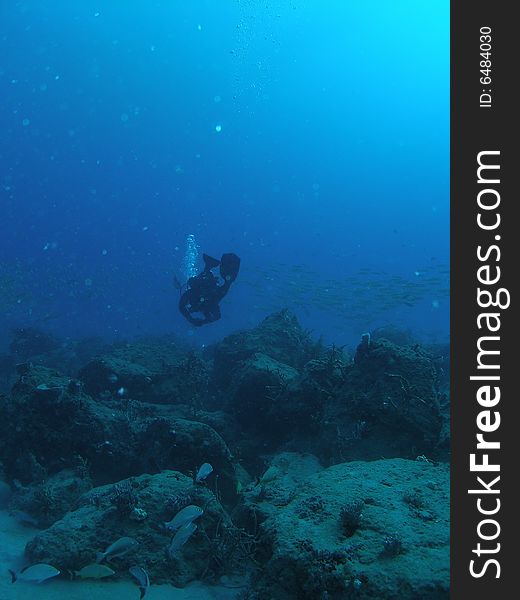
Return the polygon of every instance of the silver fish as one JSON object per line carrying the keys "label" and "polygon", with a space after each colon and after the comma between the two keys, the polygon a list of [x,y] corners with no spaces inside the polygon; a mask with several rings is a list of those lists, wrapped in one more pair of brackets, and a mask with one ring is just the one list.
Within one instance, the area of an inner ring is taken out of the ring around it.
{"label": "silver fish", "polygon": [[150,585],[150,582],[148,574],[142,567],[138,566],[134,566],[129,569],[130,573],[137,581],[140,592],[140,600],[144,598],[146,592]]}
{"label": "silver fish", "polygon": [[126,554],[136,547],[138,543],[135,539],[128,537],[122,537],[108,547],[105,552],[101,552],[97,553],[96,559],[96,563],[100,563],[105,559],[109,561],[116,557],[122,556]]}
{"label": "silver fish", "polygon": [[38,563],[30,566],[17,573],[14,571],[9,569],[12,579],[12,584],[16,581],[21,581],[39,583],[56,576],[60,574],[60,571],[51,565],[42,563]]}
{"label": "silver fish", "polygon": [[116,572],[109,567],[101,564],[94,563],[84,567],[78,571],[74,571],[74,576],[84,579],[98,579],[106,577],[113,575]]}
{"label": "silver fish", "polygon": [[36,388],[37,391],[48,391],[60,389],[60,386],[48,386],[47,384],[43,383],[44,384],[39,384]]}
{"label": "silver fish", "polygon": [[164,523],[165,527],[169,530],[174,531],[187,524],[193,521],[199,517],[203,514],[203,509],[197,506],[193,505],[189,505],[181,510],[173,517],[171,521]]}
{"label": "silver fish", "polygon": [[168,554],[171,559],[175,552],[183,546],[197,529],[197,525],[190,521],[179,529],[173,538],[168,549]]}
{"label": "silver fish", "polygon": [[199,482],[203,480],[207,477],[213,472],[213,468],[211,464],[207,463],[204,463],[199,469],[196,476],[195,481]]}

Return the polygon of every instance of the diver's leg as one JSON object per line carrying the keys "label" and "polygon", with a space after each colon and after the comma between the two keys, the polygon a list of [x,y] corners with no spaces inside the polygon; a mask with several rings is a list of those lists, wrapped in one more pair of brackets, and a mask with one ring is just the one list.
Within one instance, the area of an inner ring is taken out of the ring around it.
{"label": "diver's leg", "polygon": [[220,265],[220,261],[204,253],[203,256],[203,260],[205,265],[204,272],[208,272],[212,269]]}

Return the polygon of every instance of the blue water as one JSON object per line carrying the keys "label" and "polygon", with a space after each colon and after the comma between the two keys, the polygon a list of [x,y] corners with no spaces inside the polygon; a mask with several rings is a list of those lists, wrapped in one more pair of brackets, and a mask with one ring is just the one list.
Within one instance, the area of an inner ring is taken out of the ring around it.
{"label": "blue water", "polygon": [[[3,341],[12,327],[35,325],[63,336],[99,335],[110,339],[170,331],[201,345],[241,328],[252,327],[271,312],[287,306],[296,312],[304,326],[336,343],[355,343],[363,332],[386,323],[412,330],[419,339],[443,341],[448,337],[449,190],[449,3],[445,1],[259,0],[126,0],[107,2],[84,0],[26,0],[0,3],[0,334]],[[215,256],[234,251],[242,258],[241,274],[222,303],[222,320],[195,330],[179,315],[173,277],[182,279],[187,237],[192,234],[201,250]]]}

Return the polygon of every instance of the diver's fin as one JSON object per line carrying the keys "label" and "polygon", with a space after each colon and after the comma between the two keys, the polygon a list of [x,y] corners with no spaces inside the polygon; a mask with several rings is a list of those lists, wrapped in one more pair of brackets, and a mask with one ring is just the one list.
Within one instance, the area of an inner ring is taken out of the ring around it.
{"label": "diver's fin", "polygon": [[205,264],[205,269],[211,270],[212,269],[220,265],[220,261],[216,259],[211,257],[208,255],[204,253],[203,255],[203,259]]}
{"label": "diver's fin", "polygon": [[232,253],[223,254],[220,263],[220,271],[221,277],[227,281],[233,282],[236,278],[238,274],[240,266],[240,258],[236,254]]}

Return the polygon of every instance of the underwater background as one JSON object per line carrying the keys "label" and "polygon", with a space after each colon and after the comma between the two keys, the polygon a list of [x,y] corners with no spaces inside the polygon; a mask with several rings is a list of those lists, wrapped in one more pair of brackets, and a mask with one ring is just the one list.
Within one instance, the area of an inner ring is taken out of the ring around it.
{"label": "underwater background", "polygon": [[[2,284],[0,330],[5,334],[10,327],[38,323],[62,335],[80,336],[86,333],[114,338],[164,331],[196,336],[196,343],[206,343],[241,327],[254,325],[271,311],[289,306],[308,328],[338,344],[351,343],[363,332],[388,323],[413,330],[421,339],[448,339],[448,288],[449,35],[447,2],[277,1],[102,2],[46,0],[35,2],[2,2],[0,16],[1,221],[0,262]],[[217,256],[233,251],[243,259],[241,275],[222,306],[223,320],[194,332],[177,312],[173,275],[183,280],[182,263],[190,233],[202,251]]]}
{"label": "underwater background", "polygon": [[[0,3],[0,532],[0,598],[25,598],[37,585],[39,598],[233,598],[244,600],[436,599],[449,597],[449,9],[448,1],[280,0],[7,0]],[[188,279],[203,270],[203,252],[218,259],[226,252],[241,258],[240,272],[220,304],[221,319],[195,328],[178,311],[179,297]]]}

